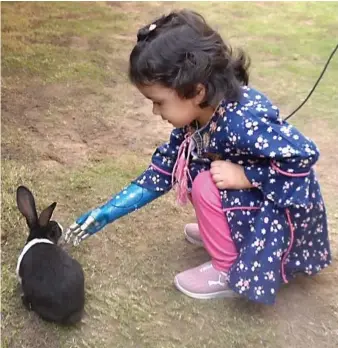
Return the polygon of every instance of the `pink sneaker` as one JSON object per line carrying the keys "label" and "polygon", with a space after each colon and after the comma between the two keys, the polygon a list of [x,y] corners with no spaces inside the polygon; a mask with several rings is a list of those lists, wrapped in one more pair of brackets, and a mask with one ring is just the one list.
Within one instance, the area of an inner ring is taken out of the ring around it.
{"label": "pink sneaker", "polygon": [[177,274],[174,280],[175,286],[183,293],[190,297],[200,299],[208,299],[230,297],[237,297],[238,295],[228,287],[227,278],[227,273],[216,270],[212,265],[211,260],[199,266]]}
{"label": "pink sneaker", "polygon": [[204,245],[200,235],[199,229],[197,223],[190,223],[186,225],[184,229],[185,237],[190,243],[200,246],[202,246]]}

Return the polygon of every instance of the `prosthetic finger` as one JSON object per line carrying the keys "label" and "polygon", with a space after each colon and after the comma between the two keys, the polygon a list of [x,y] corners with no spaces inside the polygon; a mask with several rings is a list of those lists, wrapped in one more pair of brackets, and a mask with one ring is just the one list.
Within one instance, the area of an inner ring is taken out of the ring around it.
{"label": "prosthetic finger", "polygon": [[82,241],[86,239],[90,236],[92,235],[88,233],[85,233],[85,234],[80,237],[81,236],[78,236],[74,239],[73,244],[74,246],[78,246]]}
{"label": "prosthetic finger", "polygon": [[80,226],[76,223],[74,223],[66,230],[64,238],[65,242],[68,243],[73,235],[75,230],[78,230],[76,229]]}

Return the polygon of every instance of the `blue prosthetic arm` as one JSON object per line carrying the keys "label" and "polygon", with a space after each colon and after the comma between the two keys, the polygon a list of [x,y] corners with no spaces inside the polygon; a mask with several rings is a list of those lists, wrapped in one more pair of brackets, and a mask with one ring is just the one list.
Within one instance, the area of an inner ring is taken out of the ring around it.
{"label": "blue prosthetic arm", "polygon": [[111,223],[119,218],[132,212],[144,206],[164,194],[164,191],[151,191],[144,188],[133,183],[132,183],[124,189],[105,204],[84,214],[76,220],[76,224],[82,225],[90,215],[95,221],[85,231],[91,235],[94,234],[104,228],[107,224]]}

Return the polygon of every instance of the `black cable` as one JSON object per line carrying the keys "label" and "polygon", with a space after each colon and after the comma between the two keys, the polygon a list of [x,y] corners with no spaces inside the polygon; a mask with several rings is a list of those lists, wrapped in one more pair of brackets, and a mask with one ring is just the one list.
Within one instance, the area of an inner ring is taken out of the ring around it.
{"label": "black cable", "polygon": [[332,58],[336,52],[338,48],[338,45],[337,45],[332,52],[321,74],[317,80],[315,84],[307,97],[291,114],[284,119],[285,122],[287,120],[292,116],[305,104],[312,94],[323,76]]}

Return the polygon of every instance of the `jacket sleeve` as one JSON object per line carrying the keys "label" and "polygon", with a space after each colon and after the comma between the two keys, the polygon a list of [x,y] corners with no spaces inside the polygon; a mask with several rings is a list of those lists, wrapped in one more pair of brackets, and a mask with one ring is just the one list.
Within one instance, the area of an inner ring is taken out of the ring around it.
{"label": "jacket sleeve", "polygon": [[171,178],[173,169],[178,155],[179,148],[184,139],[185,131],[183,128],[175,128],[171,133],[169,141],[159,146],[152,155],[151,163],[147,169],[132,182],[151,191],[168,192],[172,187],[172,182]]}
{"label": "jacket sleeve", "polygon": [[319,151],[314,142],[300,133],[296,128],[280,119],[278,109],[274,106],[270,104],[260,108],[255,112],[249,110],[243,118],[237,115],[236,120],[232,119],[229,127],[228,140],[242,153],[248,155],[252,158],[244,167],[246,176],[253,185],[261,190],[266,198],[273,201],[278,207],[286,207],[294,205],[306,207],[310,203],[311,197],[311,185],[314,178],[314,173],[312,169],[319,157]]}

